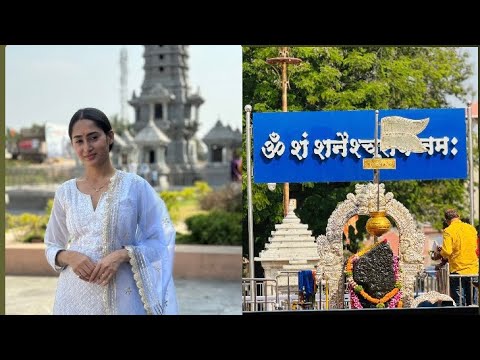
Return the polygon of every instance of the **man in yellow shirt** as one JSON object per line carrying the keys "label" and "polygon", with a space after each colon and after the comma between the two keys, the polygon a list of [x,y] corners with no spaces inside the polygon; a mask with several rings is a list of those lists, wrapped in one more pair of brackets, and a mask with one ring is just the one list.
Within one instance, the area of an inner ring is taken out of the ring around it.
{"label": "man in yellow shirt", "polygon": [[470,276],[450,276],[450,295],[455,301],[457,305],[471,305],[477,303],[477,289],[472,284],[472,282],[478,283],[479,263],[476,252],[477,246],[477,230],[471,225],[461,221],[457,212],[455,209],[447,209],[444,215],[448,225],[443,232],[443,244],[438,250],[441,256],[448,261],[451,275],[472,275]]}

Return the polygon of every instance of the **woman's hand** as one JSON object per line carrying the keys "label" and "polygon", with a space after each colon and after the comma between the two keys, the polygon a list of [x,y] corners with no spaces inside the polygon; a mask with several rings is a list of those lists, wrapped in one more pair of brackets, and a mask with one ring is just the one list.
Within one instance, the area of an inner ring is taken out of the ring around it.
{"label": "woman's hand", "polygon": [[95,267],[90,276],[89,281],[103,286],[107,285],[116,273],[121,263],[129,261],[129,257],[127,249],[121,249],[113,252],[102,259],[97,263]]}
{"label": "woman's hand", "polygon": [[64,250],[57,253],[56,261],[59,266],[70,266],[75,274],[82,280],[86,281],[90,278],[91,274],[95,268],[95,263],[87,256],[79,252],[75,251],[68,250]]}

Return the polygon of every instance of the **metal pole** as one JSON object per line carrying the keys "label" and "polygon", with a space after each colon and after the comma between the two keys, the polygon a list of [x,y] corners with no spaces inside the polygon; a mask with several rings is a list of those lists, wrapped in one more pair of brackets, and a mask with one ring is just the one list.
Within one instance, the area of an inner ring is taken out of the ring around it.
{"label": "metal pole", "polygon": [[[379,157],[378,150],[378,140],[379,118],[379,110],[375,110],[375,120],[374,141],[374,148],[375,146],[374,158],[378,158]],[[374,182],[377,186],[377,211],[379,211],[379,184],[380,180],[379,177],[380,176],[379,169],[374,169]],[[374,243],[378,243],[378,237],[374,235]]]}
{"label": "metal pole", "polygon": [[[471,107],[472,103],[471,101],[468,101],[467,106],[467,134],[468,138],[469,172],[469,185],[470,207],[470,222],[473,227],[475,218],[474,213],[474,189],[473,185],[474,179],[473,170],[474,172],[473,155],[473,150],[472,127],[472,119],[471,115],[472,111]],[[480,267],[478,276],[480,277]],[[480,305],[479,306],[479,315],[480,313]],[[480,299],[478,303],[480,304]],[[479,263],[480,265],[480,258]]]}
{"label": "metal pole", "polygon": [[[253,278],[255,277],[254,268],[254,248],[253,225],[252,195],[252,181],[251,177],[252,173],[251,166],[251,119],[252,105],[245,105],[246,119],[246,146],[247,168],[247,190],[248,212],[248,226],[249,248],[249,265],[250,277]],[[256,303],[256,290],[255,285],[253,279],[251,282],[251,297]]]}
{"label": "metal pole", "polygon": [[[282,66],[282,111],[287,112],[287,75],[287,63],[283,61]],[[289,182],[284,183],[283,206],[284,212],[284,216],[287,216],[288,211],[289,207]],[[285,46],[282,51],[286,58],[288,50]]]}
{"label": "metal pole", "polygon": [[[474,197],[473,180],[474,182],[473,173],[474,169],[473,158],[473,147],[472,130],[473,132],[472,125],[472,111],[471,106],[472,104],[470,100],[467,104],[467,117],[468,129],[469,161],[469,181],[470,203],[470,221],[473,226],[474,224]],[[477,299],[479,311],[480,315],[480,298],[477,294]],[[480,277],[480,266],[478,275],[480,279]],[[479,261],[479,266],[480,264],[480,258]]]}
{"label": "metal pole", "polygon": [[290,299],[290,283],[289,281],[290,275],[291,274],[287,273],[287,302],[288,310],[291,310]]}
{"label": "metal pole", "polygon": [[[302,61],[300,59],[291,57],[289,55],[289,51],[288,47],[281,47],[279,51],[279,57],[275,58],[271,58],[266,60],[268,64],[281,64],[282,70],[282,75],[281,73],[282,81],[282,111],[287,113],[287,88],[288,84],[287,69],[287,65],[290,64],[294,65],[299,63]],[[284,216],[286,216],[288,212],[289,204],[289,183],[285,182],[283,189],[283,208]]]}
{"label": "metal pole", "polygon": [[376,158],[378,154],[378,124],[379,126],[378,119],[379,111],[377,110],[375,110],[375,120],[374,139],[374,148],[375,146],[374,153],[374,157]]}
{"label": "metal pole", "polygon": [[474,178],[473,171],[474,173],[473,154],[473,150],[472,127],[472,120],[471,113],[472,111],[471,106],[472,104],[470,100],[467,105],[467,134],[468,138],[469,172],[469,182],[470,204],[470,224],[474,225]]}
{"label": "metal pole", "polygon": [[[375,130],[374,134],[375,138],[375,150],[374,157],[377,158],[379,157],[378,150],[378,141],[379,117],[379,112],[377,109],[375,112]],[[375,169],[374,172],[374,181],[377,185],[377,211],[379,211],[379,183],[380,179],[379,178],[379,169]]]}

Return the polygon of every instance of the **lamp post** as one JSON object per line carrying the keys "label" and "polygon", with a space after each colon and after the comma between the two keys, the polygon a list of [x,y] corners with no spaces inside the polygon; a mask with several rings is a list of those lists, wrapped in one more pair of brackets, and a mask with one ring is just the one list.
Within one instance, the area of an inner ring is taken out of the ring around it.
{"label": "lamp post", "polygon": [[[247,210],[249,249],[249,271],[251,279],[255,278],[254,267],[254,247],[253,224],[253,216],[252,193],[252,181],[251,177],[252,173],[251,158],[251,119],[252,105],[246,105],[244,109],[246,114],[246,149],[247,171],[247,199],[248,203]],[[250,280],[250,297],[254,304],[256,304],[256,289],[254,280]]]}
{"label": "lamp post", "polygon": [[[282,83],[282,111],[287,113],[287,87],[289,84],[287,76],[287,65],[290,64],[297,65],[303,60],[293,57],[289,57],[289,51],[288,47],[281,47],[279,50],[279,57],[274,58],[270,58],[266,60],[267,63],[272,65],[276,64],[280,64],[282,69],[281,73]],[[284,216],[286,216],[288,212],[289,202],[289,183],[284,183],[283,202]]]}

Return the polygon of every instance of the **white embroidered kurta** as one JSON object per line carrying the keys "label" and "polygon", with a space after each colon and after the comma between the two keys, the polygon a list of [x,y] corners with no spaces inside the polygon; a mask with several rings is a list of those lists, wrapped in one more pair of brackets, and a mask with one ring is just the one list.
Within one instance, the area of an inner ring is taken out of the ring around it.
{"label": "white embroidered kurta", "polygon": [[[60,273],[53,310],[53,314],[177,314],[178,310],[173,275],[173,266],[175,243],[175,232],[164,202],[150,185],[138,175],[117,170],[109,184],[107,191],[102,193],[95,210],[89,195],[82,193],[77,187],[75,179],[67,181],[58,188],[55,195],[53,208],[45,236],[47,262]],[[123,247],[129,251],[130,262],[121,264],[114,278],[106,287],[79,279],[69,266],[62,268],[55,265],[55,258],[59,250],[71,250],[80,252],[89,257],[93,262],[97,262],[108,254]]]}

